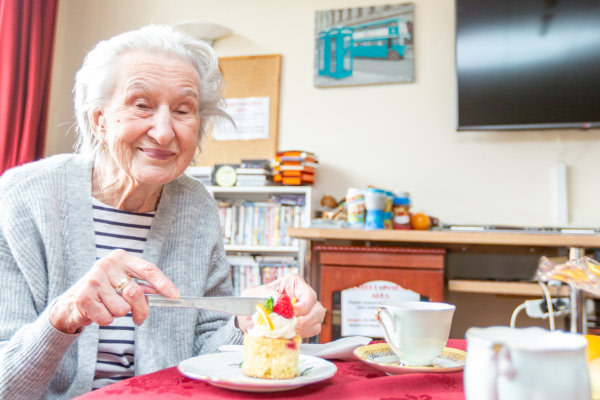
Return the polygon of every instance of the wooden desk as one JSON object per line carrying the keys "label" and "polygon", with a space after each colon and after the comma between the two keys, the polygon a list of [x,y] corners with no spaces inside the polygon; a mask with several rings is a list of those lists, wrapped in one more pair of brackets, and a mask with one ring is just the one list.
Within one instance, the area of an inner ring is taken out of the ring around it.
{"label": "wooden desk", "polygon": [[[573,247],[592,249],[600,248],[600,235],[536,233],[476,232],[396,230],[375,230],[312,228],[290,228],[289,236],[309,240],[312,247],[319,244],[369,246],[373,245],[396,246],[409,246],[438,247],[443,248],[450,252],[460,250],[467,250],[476,247],[493,247],[507,253],[529,247],[547,248],[548,250],[565,249]],[[313,278],[318,277],[318,264],[315,258],[311,257],[310,268],[307,275],[313,285],[321,284]],[[531,290],[537,293],[535,285],[524,284],[524,294],[530,294]],[[459,285],[461,291],[468,291],[468,285]],[[494,286],[502,289],[502,284]]]}
{"label": "wooden desk", "polygon": [[[547,250],[550,255],[555,255],[559,250],[566,254],[571,247],[594,249],[600,248],[600,235],[515,232],[496,232],[492,231],[480,232],[393,230],[374,230],[319,228],[291,228],[288,233],[292,237],[310,240],[311,246],[310,267],[307,274],[310,283],[321,296],[325,296],[323,289],[327,290],[326,296],[330,295],[328,286],[323,287],[323,283],[318,280],[321,275],[321,263],[315,251],[316,246],[330,245],[335,246],[387,246],[410,247],[441,248],[449,252],[468,252],[483,248],[492,248],[502,253],[511,254],[511,252],[528,252],[534,248],[537,255]],[[494,282],[490,284],[480,284],[485,281],[465,280],[449,280],[448,289],[462,292],[507,294],[529,296],[541,295],[541,291],[537,283]]]}

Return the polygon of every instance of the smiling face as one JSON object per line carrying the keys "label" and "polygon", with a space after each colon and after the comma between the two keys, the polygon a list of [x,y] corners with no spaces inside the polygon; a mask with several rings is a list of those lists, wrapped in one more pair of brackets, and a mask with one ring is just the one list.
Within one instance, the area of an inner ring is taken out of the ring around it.
{"label": "smiling face", "polygon": [[104,108],[95,112],[92,117],[92,124],[96,137],[108,146],[108,154],[99,175],[105,184],[101,187],[115,187],[115,192],[112,197],[123,197],[128,190],[155,192],[165,184],[180,176],[189,165],[194,155],[200,128],[200,120],[198,114],[200,95],[199,81],[195,70],[190,64],[177,56],[143,53],[132,53],[123,56],[117,69],[119,73],[113,95],[108,105]]}

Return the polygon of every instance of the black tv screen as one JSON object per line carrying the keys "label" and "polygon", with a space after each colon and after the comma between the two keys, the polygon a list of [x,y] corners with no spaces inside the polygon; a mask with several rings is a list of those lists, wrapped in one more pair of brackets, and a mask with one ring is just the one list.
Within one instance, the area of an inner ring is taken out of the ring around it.
{"label": "black tv screen", "polygon": [[458,130],[542,129],[557,128],[587,128],[600,127],[600,0],[456,0],[456,54],[458,109]]}

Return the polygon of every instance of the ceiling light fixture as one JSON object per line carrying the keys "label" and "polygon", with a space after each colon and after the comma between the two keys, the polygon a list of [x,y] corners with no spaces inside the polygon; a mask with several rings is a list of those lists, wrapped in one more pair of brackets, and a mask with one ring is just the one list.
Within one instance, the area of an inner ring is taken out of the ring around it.
{"label": "ceiling light fixture", "polygon": [[174,29],[187,34],[195,38],[205,41],[211,45],[216,40],[232,34],[232,30],[222,25],[193,21],[186,21],[184,22],[180,22],[173,25]]}

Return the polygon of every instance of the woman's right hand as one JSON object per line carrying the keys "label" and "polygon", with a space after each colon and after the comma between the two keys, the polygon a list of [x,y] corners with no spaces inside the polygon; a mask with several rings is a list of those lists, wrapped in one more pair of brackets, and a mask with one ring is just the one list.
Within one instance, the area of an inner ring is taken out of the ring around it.
{"label": "woman's right hand", "polygon": [[[121,317],[131,311],[134,324],[141,325],[148,315],[148,306],[145,297],[145,293],[158,293],[171,298],[179,298],[179,292],[176,286],[153,264],[123,250],[115,250],[105,257],[96,261],[92,269],[70,288],[57,298],[50,311],[50,322],[57,329],[66,333],[75,333],[80,329],[94,322],[100,325],[109,325],[115,317]],[[130,280],[123,286],[129,276],[148,282],[146,284]],[[116,288],[121,285],[123,290],[118,294]]]}

